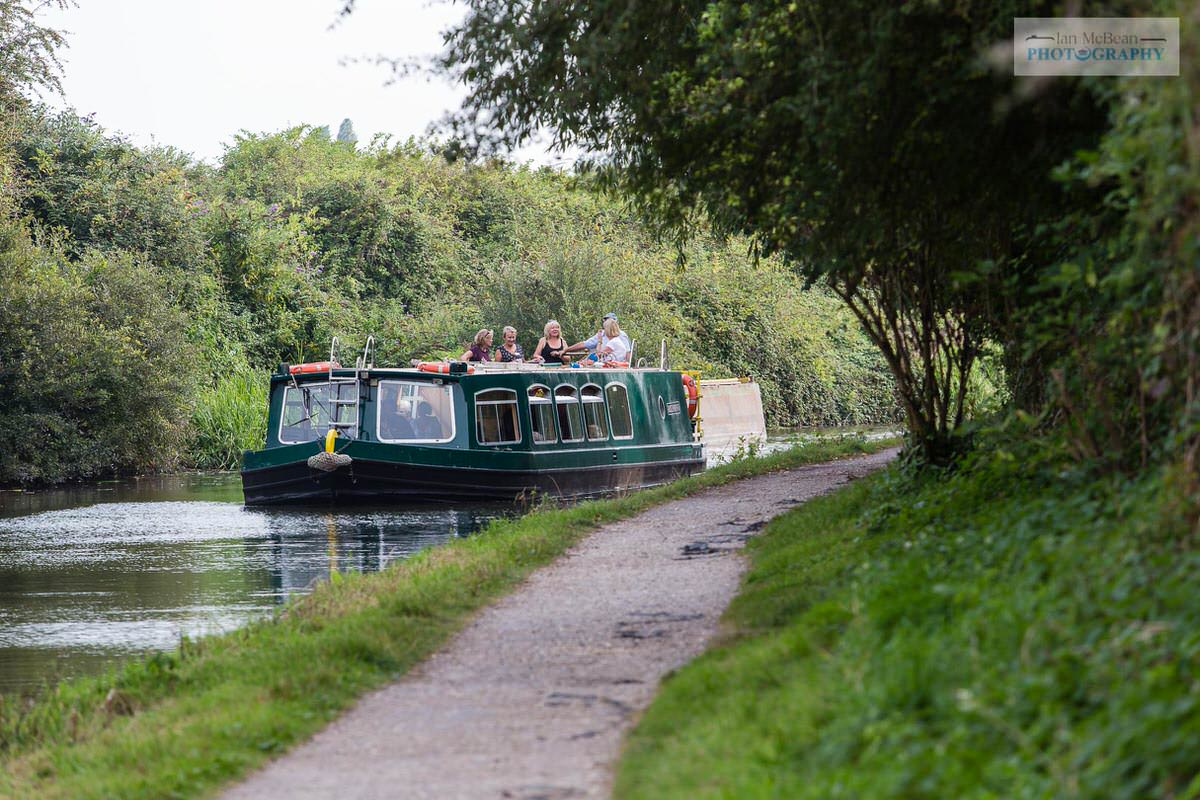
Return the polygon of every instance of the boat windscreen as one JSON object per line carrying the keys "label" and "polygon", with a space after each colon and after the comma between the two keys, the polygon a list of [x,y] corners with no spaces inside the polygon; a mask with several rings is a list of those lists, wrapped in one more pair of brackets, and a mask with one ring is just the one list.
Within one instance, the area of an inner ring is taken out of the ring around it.
{"label": "boat windscreen", "polygon": [[[357,386],[348,383],[336,384],[331,388],[330,383],[312,383],[287,386],[285,390],[279,433],[279,441],[286,444],[313,441],[323,438],[334,420],[351,425],[357,424],[357,406],[350,401],[357,400]],[[335,413],[334,399],[346,401]]]}

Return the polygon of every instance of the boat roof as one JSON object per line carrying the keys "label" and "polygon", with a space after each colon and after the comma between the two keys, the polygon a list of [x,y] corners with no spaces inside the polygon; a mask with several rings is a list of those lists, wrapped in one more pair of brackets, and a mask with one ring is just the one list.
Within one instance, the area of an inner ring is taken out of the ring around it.
{"label": "boat roof", "polygon": [[[574,367],[518,362],[469,362],[469,366],[474,368],[474,372],[443,373],[420,370],[417,366],[397,367],[370,366],[362,369],[351,367],[336,367],[331,371],[334,377],[346,378],[355,376],[364,377],[399,377],[449,381],[456,382],[463,378],[492,374],[517,373],[539,373],[548,375],[567,373],[593,374],[644,373],[671,371],[653,367]],[[292,374],[282,367],[271,375],[272,382],[293,380],[307,382],[328,379],[331,373],[326,369]]]}

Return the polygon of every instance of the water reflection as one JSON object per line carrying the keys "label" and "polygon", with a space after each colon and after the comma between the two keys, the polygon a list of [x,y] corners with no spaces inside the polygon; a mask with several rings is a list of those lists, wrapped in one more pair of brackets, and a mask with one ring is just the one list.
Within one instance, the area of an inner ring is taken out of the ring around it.
{"label": "water reflection", "polygon": [[394,560],[405,558],[425,548],[468,535],[499,514],[501,509],[483,507],[466,509],[372,510],[349,510],[344,512],[262,511],[246,512],[263,516],[273,549],[270,560],[270,591],[277,602],[298,591],[305,591],[316,581],[326,579],[332,571],[378,571]]}
{"label": "water reflection", "polygon": [[244,509],[237,475],[206,475],[95,485],[60,492],[0,493],[0,691],[24,690],[66,676],[93,672],[130,655],[178,646],[179,639],[232,629],[271,611],[292,594],[305,591],[332,571],[375,571],[420,549],[467,535],[510,508],[350,509],[338,512]]}

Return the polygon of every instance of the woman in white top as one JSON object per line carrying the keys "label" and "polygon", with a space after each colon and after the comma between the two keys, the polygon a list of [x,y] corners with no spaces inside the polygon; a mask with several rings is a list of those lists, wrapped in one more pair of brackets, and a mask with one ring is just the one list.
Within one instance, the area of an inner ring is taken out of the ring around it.
{"label": "woman in white top", "polygon": [[620,362],[627,363],[630,349],[626,336],[620,329],[617,321],[615,317],[605,320],[603,327],[603,336],[595,351],[597,360],[601,362]]}
{"label": "woman in white top", "polygon": [[566,353],[585,349],[591,352],[587,360],[598,361],[615,361],[624,362],[628,360],[631,344],[627,335],[620,330],[615,313],[609,312],[603,317],[601,330],[587,340],[574,344],[567,348]]}

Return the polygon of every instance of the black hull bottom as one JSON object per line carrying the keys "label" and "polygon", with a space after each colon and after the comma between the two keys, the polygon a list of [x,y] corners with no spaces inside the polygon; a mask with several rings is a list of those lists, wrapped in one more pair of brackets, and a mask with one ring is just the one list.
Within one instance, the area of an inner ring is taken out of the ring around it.
{"label": "black hull bottom", "polygon": [[251,505],[345,502],[350,503],[457,501],[488,500],[511,501],[545,495],[568,498],[592,496],[614,491],[662,484],[701,471],[705,462],[701,459],[556,470],[521,471],[451,468],[354,459],[354,463],[331,472],[321,472],[302,462],[242,472],[245,503]]}

